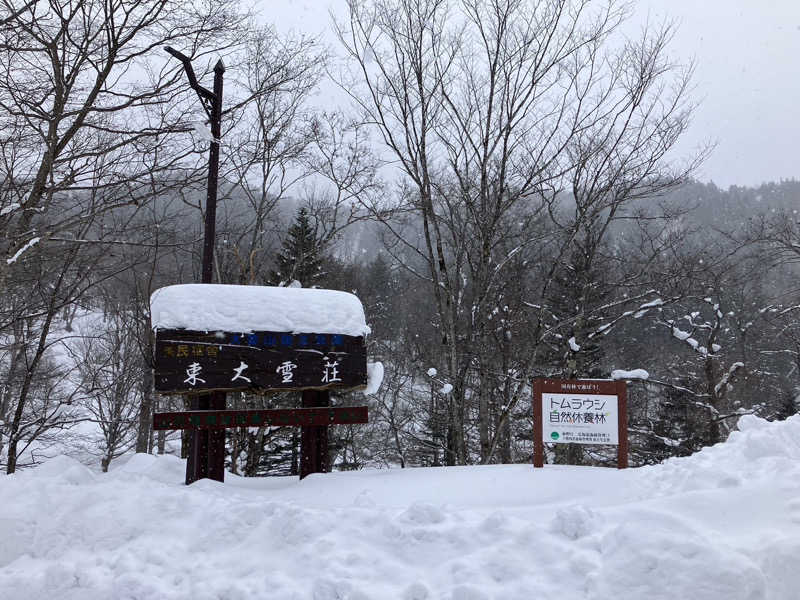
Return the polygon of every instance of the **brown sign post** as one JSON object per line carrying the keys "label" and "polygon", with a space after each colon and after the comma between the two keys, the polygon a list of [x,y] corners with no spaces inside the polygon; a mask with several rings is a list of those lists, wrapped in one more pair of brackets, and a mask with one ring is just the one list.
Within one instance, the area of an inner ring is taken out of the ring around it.
{"label": "brown sign post", "polygon": [[[367,407],[346,407],[330,408],[330,390],[364,389],[367,381],[365,338],[339,334],[260,331],[246,333],[176,329],[159,329],[156,333],[155,356],[155,390],[163,394],[188,394],[192,399],[192,411],[179,413],[155,413],[153,429],[187,429],[195,432],[199,442],[193,446],[187,470],[186,484],[206,476],[223,482],[224,450],[224,428],[256,426],[301,426],[300,479],[312,473],[323,472],[328,468],[328,425],[367,423]],[[233,390],[258,391],[302,391],[302,409],[289,409],[238,411],[225,410],[225,392]]]}
{"label": "brown sign post", "polygon": [[533,459],[534,467],[544,467],[544,443],[612,444],[618,447],[618,468],[628,468],[627,399],[627,387],[625,381],[599,380],[564,380],[536,378],[533,387],[534,453]]}

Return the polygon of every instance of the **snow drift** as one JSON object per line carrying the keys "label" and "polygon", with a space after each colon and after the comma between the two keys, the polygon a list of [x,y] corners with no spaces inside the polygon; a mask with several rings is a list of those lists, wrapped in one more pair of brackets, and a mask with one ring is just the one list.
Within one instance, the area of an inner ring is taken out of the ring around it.
{"label": "snow drift", "polygon": [[138,598],[363,600],[367,599],[454,600],[557,598],[561,600],[593,599],[794,600],[800,587],[800,416],[772,424],[748,415],[728,441],[687,458],[670,460],[659,466],[626,470],[550,466],[538,471],[527,465],[362,471],[311,476],[300,483],[294,478],[244,479],[228,475],[225,485],[205,480],[188,487],[182,485],[184,462],[170,456],[137,455],[111,473],[101,475],[64,456],[35,469],[0,479],[0,597],[19,599],[129,599]]}

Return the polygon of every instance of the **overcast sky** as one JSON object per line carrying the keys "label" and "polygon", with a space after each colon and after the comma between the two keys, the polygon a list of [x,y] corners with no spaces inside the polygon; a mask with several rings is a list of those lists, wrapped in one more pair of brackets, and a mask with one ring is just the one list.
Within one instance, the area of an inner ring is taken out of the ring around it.
{"label": "overcast sky", "polygon": [[[800,177],[800,0],[637,0],[635,20],[643,24],[648,19],[659,22],[666,18],[678,20],[679,28],[671,50],[677,58],[696,62],[696,94],[702,103],[694,118],[693,125],[681,146],[687,153],[705,141],[714,141],[718,146],[697,177],[724,187],[731,185],[755,185],[768,181]],[[262,0],[261,8],[264,20],[276,22],[280,30],[300,29],[316,34],[328,26],[327,8],[332,5],[341,10],[345,0]]]}
{"label": "overcast sky", "polygon": [[637,19],[670,17],[679,19],[679,30],[673,45],[674,53],[695,59],[697,92],[702,102],[685,143],[690,148],[705,139],[715,140],[719,144],[699,175],[702,180],[712,180],[719,185],[755,185],[765,181],[800,177],[800,0],[639,0]]}

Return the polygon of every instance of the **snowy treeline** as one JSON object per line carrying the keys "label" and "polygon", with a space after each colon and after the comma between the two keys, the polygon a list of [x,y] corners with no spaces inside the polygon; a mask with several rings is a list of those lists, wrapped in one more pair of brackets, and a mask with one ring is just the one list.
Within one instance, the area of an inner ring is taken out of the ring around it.
{"label": "snowy treeline", "polygon": [[[183,408],[183,398],[153,396],[148,296],[161,285],[198,281],[207,148],[203,110],[181,69],[160,48],[167,43],[191,56],[201,80],[221,55],[226,64],[220,196],[214,274],[218,283],[319,286],[356,292],[363,301],[372,331],[368,352],[385,366],[384,385],[370,398],[371,424],[337,429],[331,455],[337,468],[529,461],[532,449],[530,397],[532,377],[610,377],[613,370],[635,377],[629,392],[633,464],[652,462],[722,440],[743,412],[779,419],[795,412],[800,338],[794,270],[800,239],[792,204],[800,193],[795,182],[726,191],[691,180],[705,153],[680,158],[672,151],[692,116],[691,71],[668,56],[670,25],[623,39],[624,5],[611,2],[562,0],[374,0],[348,3],[348,18],[331,25],[339,43],[335,58],[318,41],[255,26],[235,0],[200,5],[172,0],[109,3],[81,0],[69,3],[4,2],[0,8],[0,118],[4,127],[0,147],[0,286],[0,461],[8,472],[41,459],[55,445],[92,453],[104,468],[122,452],[181,452],[180,444],[150,431],[152,411]],[[297,431],[265,430],[229,431],[230,469],[246,475],[297,472]],[[549,460],[606,463],[609,449],[560,446]],[[295,406],[297,397],[230,394],[231,408]],[[337,82],[350,100],[339,107],[320,106],[319,94]],[[352,395],[336,401],[360,403],[364,398]]]}

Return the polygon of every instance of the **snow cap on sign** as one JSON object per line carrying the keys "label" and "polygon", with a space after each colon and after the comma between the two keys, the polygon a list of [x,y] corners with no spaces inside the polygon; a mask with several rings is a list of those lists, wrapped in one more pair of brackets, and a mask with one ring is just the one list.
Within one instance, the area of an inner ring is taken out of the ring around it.
{"label": "snow cap on sign", "polygon": [[355,295],[342,291],[264,286],[223,285],[218,284],[185,284],[168,286],[155,291],[150,298],[152,329],[186,329],[200,331],[216,330],[238,332],[261,331],[274,331],[298,333],[329,333],[356,336],[366,336],[371,330],[366,324],[362,303]]}

